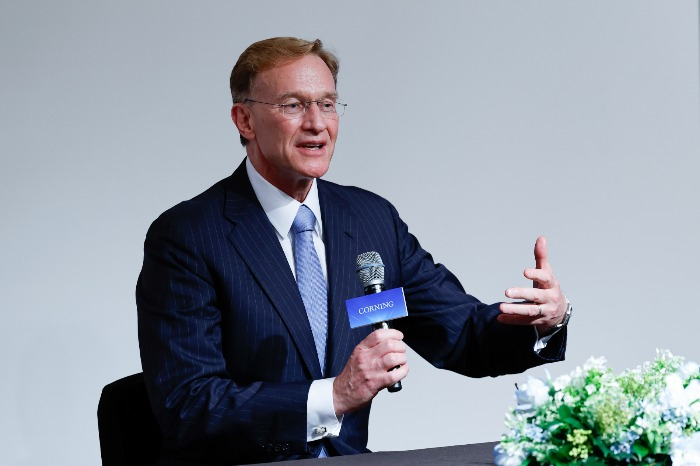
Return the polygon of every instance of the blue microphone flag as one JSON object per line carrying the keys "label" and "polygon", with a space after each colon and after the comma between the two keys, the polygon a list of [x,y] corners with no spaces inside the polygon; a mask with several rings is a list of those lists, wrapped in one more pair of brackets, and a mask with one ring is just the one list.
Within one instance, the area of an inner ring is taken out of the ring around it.
{"label": "blue microphone flag", "polygon": [[384,322],[398,318],[407,316],[408,314],[403,288],[396,288],[347,300],[346,304],[351,328],[355,328],[368,325]]}

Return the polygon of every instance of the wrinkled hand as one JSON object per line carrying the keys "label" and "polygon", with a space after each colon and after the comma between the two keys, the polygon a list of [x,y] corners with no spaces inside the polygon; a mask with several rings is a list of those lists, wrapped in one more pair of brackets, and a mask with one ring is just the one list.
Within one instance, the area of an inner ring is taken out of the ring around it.
{"label": "wrinkled hand", "polygon": [[[344,369],[335,379],[333,383],[333,399],[336,415],[354,411],[366,405],[383,389],[390,386],[403,379],[408,373],[406,353],[407,345],[402,341],[403,335],[400,331],[393,329],[380,329],[373,332],[361,342],[357,346],[353,351]],[[397,366],[397,370],[390,370]]]}
{"label": "wrinkled hand", "polygon": [[535,245],[534,252],[536,267],[527,269],[523,272],[525,277],[533,281],[533,288],[510,288],[505,291],[506,298],[526,301],[517,303],[501,303],[500,308],[502,314],[498,316],[498,320],[503,323],[518,325],[535,325],[541,337],[552,331],[555,326],[563,321],[566,310],[566,299],[560,289],[560,285],[553,272],[548,260],[546,241],[545,237],[538,237]]}

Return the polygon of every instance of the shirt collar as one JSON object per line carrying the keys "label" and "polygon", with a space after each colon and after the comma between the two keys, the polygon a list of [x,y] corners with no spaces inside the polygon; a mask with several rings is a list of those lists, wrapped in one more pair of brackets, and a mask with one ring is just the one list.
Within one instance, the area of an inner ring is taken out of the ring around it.
{"label": "shirt collar", "polygon": [[[287,238],[293,222],[301,203],[277,188],[264,179],[254,168],[248,157],[246,157],[246,170],[255,194],[267,216],[280,238]],[[314,179],[310,190],[303,203],[313,212],[316,219],[315,230],[316,234],[322,238],[322,222],[320,205],[316,180]]]}

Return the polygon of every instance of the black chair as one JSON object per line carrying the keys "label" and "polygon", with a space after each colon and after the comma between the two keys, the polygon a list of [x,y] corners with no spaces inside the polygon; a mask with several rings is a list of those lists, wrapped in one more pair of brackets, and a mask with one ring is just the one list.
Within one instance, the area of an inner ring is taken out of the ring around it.
{"label": "black chair", "polygon": [[162,436],[148,398],[142,372],[118,380],[109,384],[104,387],[99,401],[97,413],[101,453],[103,466],[142,466],[151,465],[158,460],[162,441]]}

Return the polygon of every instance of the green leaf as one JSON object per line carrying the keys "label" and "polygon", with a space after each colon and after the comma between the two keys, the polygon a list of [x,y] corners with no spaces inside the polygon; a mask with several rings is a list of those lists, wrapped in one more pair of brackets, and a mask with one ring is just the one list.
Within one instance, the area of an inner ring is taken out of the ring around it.
{"label": "green leaf", "polygon": [[594,445],[595,446],[602,452],[604,457],[606,457],[610,456],[611,452],[607,445],[601,438],[597,436],[593,436],[592,441]]}
{"label": "green leaf", "polygon": [[581,429],[584,428],[575,413],[570,407],[566,405],[561,405],[558,410],[559,417],[561,421],[577,429]]}
{"label": "green leaf", "polygon": [[556,451],[552,453],[551,458],[553,461],[564,464],[570,464],[572,458],[568,455],[573,447],[569,444],[565,444],[560,448]]}
{"label": "green leaf", "polygon": [[573,410],[567,405],[563,405],[558,408],[558,414],[560,418],[570,417],[573,413]]}
{"label": "green leaf", "polygon": [[640,460],[646,456],[651,451],[647,447],[637,442],[635,442],[635,443],[632,447],[633,452],[635,453]]}
{"label": "green leaf", "polygon": [[587,466],[608,466],[608,464],[604,461],[598,458],[593,457],[589,457],[583,464]]}

